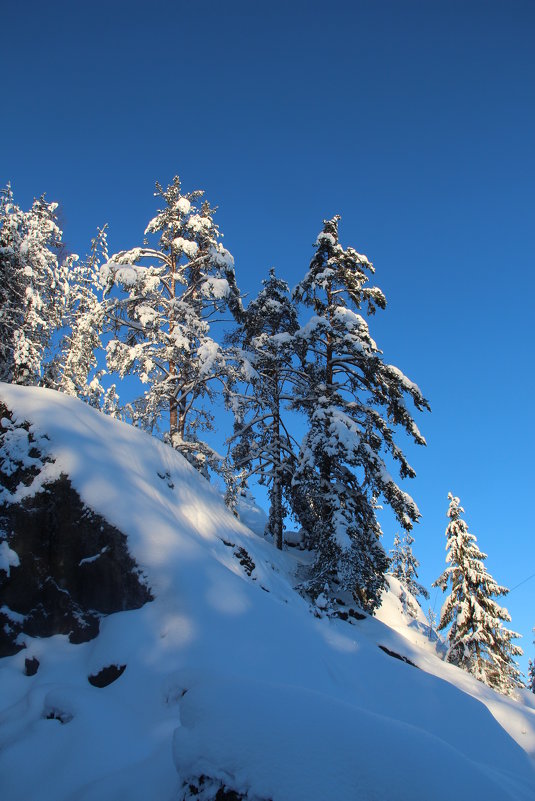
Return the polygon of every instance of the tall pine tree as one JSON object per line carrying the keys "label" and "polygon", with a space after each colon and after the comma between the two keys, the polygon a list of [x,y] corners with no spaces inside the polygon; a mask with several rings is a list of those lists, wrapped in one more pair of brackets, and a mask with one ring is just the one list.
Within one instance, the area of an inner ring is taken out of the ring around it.
{"label": "tall pine tree", "polygon": [[295,464],[294,441],[283,418],[283,409],[292,399],[291,389],[294,372],[292,361],[294,346],[293,335],[298,327],[296,310],[290,299],[288,285],[271,271],[256,299],[251,301],[244,314],[241,325],[231,338],[234,343],[240,383],[232,392],[230,401],[235,415],[232,455],[234,466],[245,482],[253,475],[269,487],[270,505],[268,527],[277,548],[282,549],[283,542],[284,494],[288,495]]}
{"label": "tall pine tree", "polygon": [[149,430],[167,428],[169,441],[202,471],[215,454],[200,438],[199,432],[212,426],[211,412],[202,401],[213,401],[214,379],[223,379],[227,368],[222,348],[210,334],[210,325],[226,307],[240,316],[241,304],[235,278],[232,255],[218,242],[221,235],[214,220],[214,210],[198,191],[182,194],[179,177],[165,189],[157,183],[155,195],[162,201],[162,207],[148,225],[144,235],[158,241],[152,247],[147,240],[141,246],[115,254],[101,270],[108,294],[117,285],[125,292],[113,302],[111,314],[117,335],[107,346],[108,368],[122,376],[133,373],[148,388],[131,407],[134,421]]}
{"label": "tall pine tree", "polygon": [[389,504],[402,527],[408,531],[420,515],[415,502],[397,484],[387,469],[385,454],[398,461],[401,477],[412,477],[415,473],[394,441],[394,429],[400,425],[418,445],[426,443],[406,405],[405,397],[409,396],[418,410],[429,409],[428,404],[418,388],[397,368],[385,363],[361,313],[373,314],[377,308],[385,309],[386,299],[378,287],[368,286],[369,276],[375,271],[368,259],[351,248],[343,249],[338,238],[338,216],[326,221],[316,243],[316,251],[307,273],[294,292],[294,301],[303,303],[312,314],[309,320],[295,335],[304,351],[301,391],[294,404],[307,415],[309,429],[302,443],[294,484],[302,498],[313,499],[307,504],[301,504],[307,519],[301,521],[308,529],[317,554],[310,586],[311,594],[327,591],[334,593],[341,587],[350,590],[363,608],[374,610],[385,585],[384,574],[388,567],[388,560],[380,540],[381,530],[375,514],[380,495]]}
{"label": "tall pine tree", "polygon": [[448,629],[449,648],[447,657],[448,661],[461,667],[491,687],[503,693],[511,693],[515,687],[521,686],[520,671],[513,658],[522,654],[522,649],[511,641],[520,635],[503,627],[503,622],[510,622],[511,618],[506,609],[499,606],[492,596],[506,595],[510,590],[497,584],[482,562],[488,557],[479,550],[475,536],[469,533],[467,525],[461,516],[464,512],[458,498],[449,493],[448,525],[446,529],[448,566],[434,584],[444,591],[450,586],[450,593],[442,606],[439,630]]}

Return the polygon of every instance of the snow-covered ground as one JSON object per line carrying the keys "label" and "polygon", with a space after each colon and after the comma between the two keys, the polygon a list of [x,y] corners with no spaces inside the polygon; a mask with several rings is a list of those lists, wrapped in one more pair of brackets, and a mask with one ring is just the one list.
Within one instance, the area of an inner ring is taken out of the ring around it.
{"label": "snow-covered ground", "polygon": [[[525,691],[518,700],[502,697],[438,657],[436,642],[430,641],[423,614],[414,619],[404,613],[395,579],[376,617],[347,621],[321,616],[293,589],[300,551],[280,552],[229,514],[217,493],[180,456],[154,438],[88,408],[80,402],[52,391],[1,385],[0,398],[19,418],[30,420],[36,432],[47,433],[57,469],[68,475],[84,502],[127,535],[130,552],[143,571],[156,599],[140,609],[104,617],[97,639],[73,646],[65,636],[26,640],[27,648],[0,661],[0,798],[4,801],[175,801],[184,798],[183,784],[204,775],[208,778],[196,798],[207,797],[212,779],[256,800],[291,801],[469,801],[535,801],[535,696]],[[89,685],[88,676],[111,664],[127,666],[117,681],[102,689]],[[41,663],[36,676],[24,676],[24,659],[36,656]],[[412,665],[390,656],[379,645],[410,660]]]}

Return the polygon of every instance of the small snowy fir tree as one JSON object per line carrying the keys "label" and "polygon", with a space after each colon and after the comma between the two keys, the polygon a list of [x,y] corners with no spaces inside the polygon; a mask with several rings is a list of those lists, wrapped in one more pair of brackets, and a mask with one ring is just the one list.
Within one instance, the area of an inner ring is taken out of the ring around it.
{"label": "small snowy fir tree", "polygon": [[76,256],[60,260],[62,249],[62,232],[58,226],[56,217],[57,203],[47,203],[43,197],[34,201],[30,210],[25,212],[15,204],[12,190],[9,184],[0,194],[0,266],[2,277],[0,293],[0,380],[22,384],[37,384],[41,382],[45,362],[49,356],[48,351],[53,336],[63,323],[69,290],[68,275]]}
{"label": "small snowy fir tree", "polygon": [[426,618],[428,625],[428,638],[430,641],[437,640],[438,636],[436,632],[437,622],[437,617],[433,608],[429,606],[426,614]]}
{"label": "small snowy fir tree", "polygon": [[214,378],[223,381],[227,368],[223,350],[210,334],[210,324],[227,307],[239,316],[241,304],[236,284],[232,256],[218,241],[221,235],[214,221],[214,210],[204,199],[202,190],[182,194],[179,177],[165,189],[157,183],[155,195],[163,201],[163,206],[148,224],[145,236],[158,239],[154,247],[146,239],[142,246],[115,254],[100,270],[108,294],[115,285],[125,292],[112,303],[112,319],[118,334],[107,345],[107,368],[123,376],[134,374],[147,389],[130,407],[134,421],[148,430],[162,430],[162,419],[168,430],[167,439],[196,467],[205,473],[207,463],[215,466],[219,457],[200,439],[199,432],[212,426],[212,417],[202,400],[212,402]]}
{"label": "small snowy fir tree", "polygon": [[528,663],[527,689],[529,689],[533,693],[535,693],[535,666],[534,662],[530,659]]}
{"label": "small snowy fir tree", "polygon": [[448,525],[446,531],[448,553],[446,559],[448,566],[433,585],[445,591],[450,585],[450,593],[442,606],[439,630],[449,629],[448,634],[449,647],[447,657],[448,661],[461,667],[489,686],[503,693],[510,694],[517,687],[522,686],[520,670],[513,658],[524,653],[512,640],[521,636],[503,627],[503,623],[511,620],[507,610],[499,606],[492,596],[506,595],[510,590],[497,584],[483,564],[487,556],[478,549],[475,536],[469,533],[467,525],[461,516],[464,512],[458,498],[449,493]]}
{"label": "small snowy fir tree", "polygon": [[384,295],[378,288],[368,286],[369,275],[375,271],[368,259],[351,248],[343,249],[338,240],[338,216],[324,222],[308,272],[294,291],[294,298],[312,311],[312,317],[295,335],[305,352],[301,391],[294,404],[308,416],[309,429],[302,443],[294,483],[300,490],[300,497],[309,499],[306,520],[300,522],[309,532],[317,554],[309,589],[313,596],[328,586],[333,595],[341,588],[352,592],[356,601],[370,612],[377,606],[384,586],[388,560],[380,540],[381,530],[376,516],[377,502],[381,495],[391,507],[401,526],[408,531],[420,515],[413,499],[400,489],[387,470],[383,455],[388,454],[399,462],[401,477],[412,477],[415,473],[394,441],[394,426],[400,426],[419,444],[426,444],[407,408],[404,396],[408,395],[419,410],[430,408],[419,389],[394,366],[385,364],[360,311],[370,314],[387,305]]}
{"label": "small snowy fir tree", "polygon": [[269,487],[270,504],[268,529],[277,547],[282,550],[283,540],[284,494],[288,492],[295,466],[294,443],[282,416],[283,405],[293,399],[288,387],[293,375],[292,359],[294,343],[293,336],[298,326],[296,310],[290,299],[288,286],[271,271],[268,279],[263,281],[263,289],[247,308],[241,325],[231,338],[235,345],[234,355],[239,366],[238,375],[241,383],[228,394],[235,419],[232,453],[233,464],[245,483],[253,475]]}
{"label": "small snowy fir tree", "polygon": [[412,546],[414,539],[410,533],[407,531],[402,541],[397,532],[394,539],[394,546],[391,552],[390,571],[414,597],[421,596],[429,600],[429,593],[425,587],[418,582],[418,574],[419,562],[414,555],[412,550]]}

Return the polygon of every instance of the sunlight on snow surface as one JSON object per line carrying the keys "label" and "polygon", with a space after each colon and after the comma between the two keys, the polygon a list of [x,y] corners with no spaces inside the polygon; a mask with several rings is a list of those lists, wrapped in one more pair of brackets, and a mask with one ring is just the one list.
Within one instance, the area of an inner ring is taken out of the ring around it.
{"label": "sunlight on snow surface", "polygon": [[[403,615],[395,578],[376,617],[350,623],[312,615],[309,604],[292,588],[301,551],[279,552],[229,514],[217,493],[180,456],[154,438],[90,409],[77,400],[47,390],[1,385],[0,397],[11,410],[50,438],[50,452],[85,502],[128,536],[129,550],[146,576],[156,600],[139,609],[104,617],[97,639],[74,646],[63,636],[27,640],[27,649],[0,662],[0,796],[8,801],[170,801],[178,798],[182,781],[205,773],[253,799],[280,801],[422,801],[535,799],[535,696],[525,691],[518,702],[502,697],[460,670],[441,661],[425,630],[423,614],[413,621]],[[128,665],[120,679],[102,690],[89,685],[87,676],[112,663]],[[256,566],[249,578],[228,544],[245,549]],[[39,672],[31,678],[23,674],[25,657],[39,658]],[[385,655],[378,644],[407,657],[421,670]],[[50,712],[63,716],[64,722],[45,719]]]}

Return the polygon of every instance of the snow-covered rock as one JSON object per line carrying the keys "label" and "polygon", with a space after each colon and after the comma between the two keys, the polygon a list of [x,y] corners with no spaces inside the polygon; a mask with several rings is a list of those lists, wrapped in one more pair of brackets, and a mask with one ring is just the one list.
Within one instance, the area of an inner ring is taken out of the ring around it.
{"label": "snow-covered rock", "polygon": [[84,642],[98,635],[100,617],[104,614],[138,608],[151,599],[150,591],[129,553],[125,535],[83,503],[68,478],[49,454],[48,440],[36,434],[27,421],[13,418],[8,408],[0,404],[3,416],[0,425],[0,569],[5,573],[1,587],[2,605],[0,611],[0,657],[14,654],[23,647],[24,635],[39,636],[67,634],[71,642]]}
{"label": "snow-covered rock", "polygon": [[252,531],[260,536],[264,535],[268,521],[268,517],[266,513],[256,502],[250,491],[242,491],[237,498],[237,510],[240,521]]}

